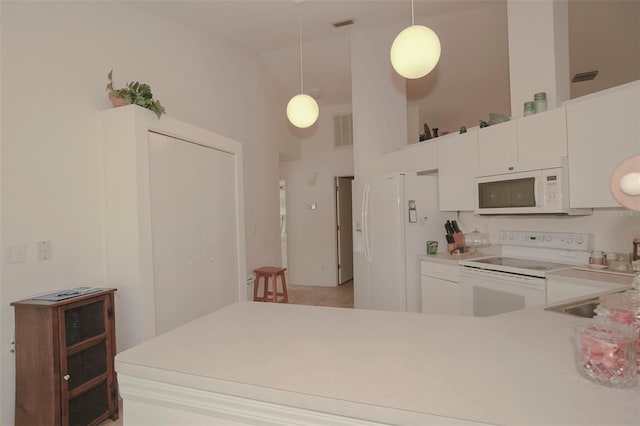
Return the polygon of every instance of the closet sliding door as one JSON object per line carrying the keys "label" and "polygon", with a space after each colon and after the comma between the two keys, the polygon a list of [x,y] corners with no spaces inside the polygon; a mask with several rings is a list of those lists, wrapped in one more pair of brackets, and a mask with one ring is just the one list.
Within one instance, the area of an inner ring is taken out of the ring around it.
{"label": "closet sliding door", "polygon": [[150,196],[156,325],[157,334],[163,333],[238,300],[238,282],[236,269],[232,266],[237,264],[235,177],[235,167],[233,155],[225,152],[149,131],[149,154]]}

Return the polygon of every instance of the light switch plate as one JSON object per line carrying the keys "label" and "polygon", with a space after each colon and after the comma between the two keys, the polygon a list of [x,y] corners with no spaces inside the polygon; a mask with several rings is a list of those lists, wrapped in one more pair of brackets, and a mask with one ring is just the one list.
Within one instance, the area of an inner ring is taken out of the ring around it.
{"label": "light switch plate", "polygon": [[6,246],[3,249],[3,256],[4,264],[13,264],[25,262],[27,261],[27,249],[25,244],[16,244],[18,245]]}

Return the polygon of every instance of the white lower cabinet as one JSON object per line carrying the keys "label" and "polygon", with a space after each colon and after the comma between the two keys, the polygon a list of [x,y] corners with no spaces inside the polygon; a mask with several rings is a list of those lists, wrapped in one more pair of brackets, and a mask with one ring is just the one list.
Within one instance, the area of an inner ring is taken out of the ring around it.
{"label": "white lower cabinet", "polygon": [[426,261],[421,261],[421,268],[422,313],[429,314],[439,314],[460,315],[458,291],[459,281],[458,274],[459,266],[456,264],[450,265],[441,263]]}

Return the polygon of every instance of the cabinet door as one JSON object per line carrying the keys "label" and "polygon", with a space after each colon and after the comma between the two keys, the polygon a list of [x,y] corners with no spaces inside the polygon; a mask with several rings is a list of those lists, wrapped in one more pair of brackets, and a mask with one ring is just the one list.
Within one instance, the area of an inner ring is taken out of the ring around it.
{"label": "cabinet door", "polygon": [[516,170],[516,164],[518,160],[517,143],[517,129],[515,120],[479,129],[478,132],[478,176],[505,173]]}
{"label": "cabinet door", "polygon": [[204,315],[200,266],[201,261],[199,197],[197,163],[198,159],[196,145],[155,133],[149,133],[149,162],[151,205],[152,243],[156,322],[156,333],[160,334]]}
{"label": "cabinet door", "polygon": [[530,170],[555,167],[561,167],[561,158],[567,156],[566,108],[562,107],[548,111],[517,119],[518,170]]}
{"label": "cabinet door", "polygon": [[438,160],[439,210],[444,211],[472,211],[474,207],[474,178],[478,163],[477,131],[470,131],[466,133],[444,137],[438,139]]}
{"label": "cabinet door", "polygon": [[459,283],[426,276],[421,276],[422,304],[422,313],[429,314],[437,314],[460,315],[458,288]]}
{"label": "cabinet door", "polygon": [[237,270],[231,266],[237,264],[236,221],[236,209],[234,172],[235,168],[234,157],[230,154],[217,150],[197,145],[197,160],[198,180],[200,189],[199,206],[199,224],[201,240],[201,273],[204,313],[209,313],[235,302],[239,299]]}
{"label": "cabinet door", "polygon": [[157,333],[160,334],[236,301],[239,299],[237,270],[232,266],[237,264],[235,166],[234,156],[221,151],[157,134],[149,133],[151,210],[156,320]]}
{"label": "cabinet door", "polygon": [[595,93],[584,100],[567,105],[567,119],[570,197],[570,207],[575,208],[608,207],[620,207],[610,192],[610,179],[613,171],[620,163],[630,157],[640,154],[640,84],[630,84],[621,89],[599,95]]}
{"label": "cabinet door", "polygon": [[115,402],[110,391],[110,384],[113,367],[111,360],[113,356],[111,323],[108,319],[108,311],[111,307],[106,296],[71,304],[59,309],[60,339],[61,404],[62,424],[89,424],[99,419],[105,419],[113,409]]}

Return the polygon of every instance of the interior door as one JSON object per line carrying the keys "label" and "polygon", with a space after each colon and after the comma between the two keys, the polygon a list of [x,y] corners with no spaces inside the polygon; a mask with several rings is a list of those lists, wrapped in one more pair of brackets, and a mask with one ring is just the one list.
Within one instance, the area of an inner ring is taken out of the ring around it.
{"label": "interior door", "polygon": [[343,284],[353,279],[353,245],[352,222],[352,187],[353,177],[336,177],[336,210],[337,226],[338,280],[338,284]]}

